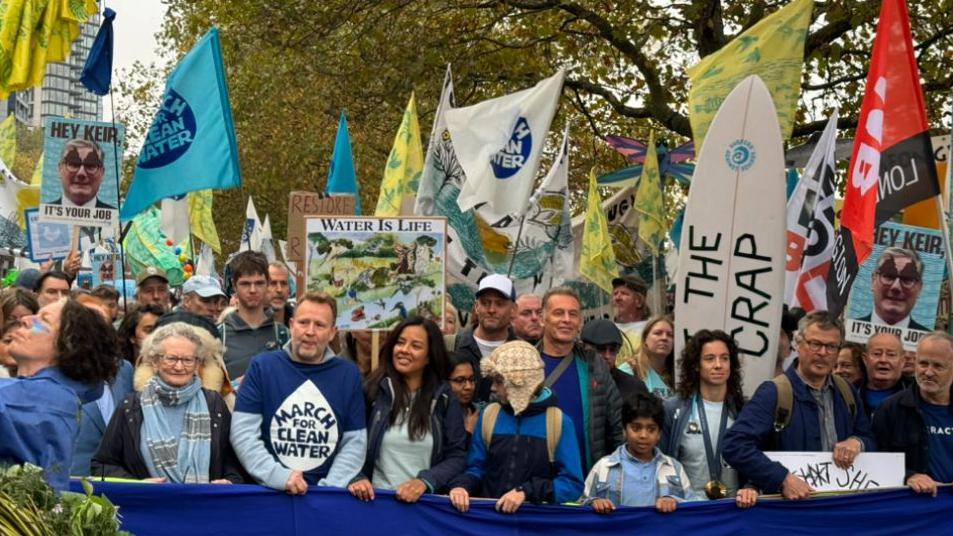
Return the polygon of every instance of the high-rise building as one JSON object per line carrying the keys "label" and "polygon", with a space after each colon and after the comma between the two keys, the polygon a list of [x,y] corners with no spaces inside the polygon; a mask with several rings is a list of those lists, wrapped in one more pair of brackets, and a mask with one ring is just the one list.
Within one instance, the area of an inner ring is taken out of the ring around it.
{"label": "high-rise building", "polygon": [[94,120],[102,120],[102,98],[90,92],[80,83],[80,77],[99,28],[101,18],[98,13],[81,26],[81,34],[73,43],[70,57],[65,62],[48,64],[43,86],[16,93],[13,100],[13,112],[20,123],[34,127],[41,126],[43,119],[48,116],[61,116],[79,119]]}

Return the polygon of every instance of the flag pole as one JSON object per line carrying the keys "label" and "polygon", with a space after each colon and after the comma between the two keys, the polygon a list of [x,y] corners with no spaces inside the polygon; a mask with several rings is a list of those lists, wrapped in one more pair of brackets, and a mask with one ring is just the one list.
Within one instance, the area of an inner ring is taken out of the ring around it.
{"label": "flag pole", "polygon": [[507,278],[511,277],[518,251],[519,246],[519,242],[523,231],[525,220],[525,209],[520,218],[520,223],[517,234],[515,242],[513,246],[513,252],[508,269],[507,274]]}
{"label": "flag pole", "polygon": [[[121,268],[120,280],[122,281],[123,311],[124,315],[128,313],[128,305],[129,297],[126,296],[125,271],[126,266],[125,261],[123,240],[130,227],[132,222],[123,230],[119,221],[114,231],[118,231],[118,244]],[[118,150],[118,143],[114,143],[113,146],[115,173],[116,193],[118,201],[120,194],[120,168]],[[115,118],[114,92],[110,89],[109,95],[111,108],[111,120],[113,128],[118,132],[118,127]]]}

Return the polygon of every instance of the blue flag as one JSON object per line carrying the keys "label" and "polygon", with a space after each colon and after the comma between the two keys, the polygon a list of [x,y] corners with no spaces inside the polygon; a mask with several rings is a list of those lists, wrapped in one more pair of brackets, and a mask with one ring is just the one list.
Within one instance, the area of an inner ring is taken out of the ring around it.
{"label": "blue flag", "polygon": [[168,78],[161,108],[157,113],[141,150],[134,177],[120,212],[120,221],[128,221],[160,199],[199,190],[232,188],[242,185],[237,146],[217,28],[212,28],[181,61]]}
{"label": "blue flag", "polygon": [[348,130],[345,113],[342,111],[340,118],[326,189],[327,194],[352,194],[355,198],[355,207],[357,216],[362,214],[361,205]]}
{"label": "blue flag", "polygon": [[104,19],[92,46],[80,78],[81,83],[90,91],[97,95],[104,96],[110,91],[113,56],[113,22],[117,12],[107,7],[104,11]]}

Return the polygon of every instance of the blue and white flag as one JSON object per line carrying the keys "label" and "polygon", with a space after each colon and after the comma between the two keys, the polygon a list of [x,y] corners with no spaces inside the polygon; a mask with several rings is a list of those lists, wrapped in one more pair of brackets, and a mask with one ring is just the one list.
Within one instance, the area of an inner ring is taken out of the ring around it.
{"label": "blue and white flag", "polygon": [[237,146],[217,28],[212,28],[181,61],[168,78],[162,102],[142,147],[132,183],[120,212],[120,220],[128,221],[160,199],[202,189],[223,189],[241,186],[241,178]]}
{"label": "blue and white flag", "polygon": [[447,110],[446,122],[457,156],[466,175],[466,179],[457,201],[460,209],[464,211],[484,203],[487,209],[497,214],[523,214],[533,188],[539,161],[550,125],[558,104],[566,72],[561,69],[557,74],[540,82],[531,88],[466,107]]}
{"label": "blue and white flag", "polygon": [[353,195],[355,199],[355,210],[357,215],[361,215],[362,211],[351,145],[349,137],[347,120],[344,111],[342,111],[339,122],[331,164],[329,171],[326,193],[333,195]]}
{"label": "blue and white flag", "polygon": [[246,219],[243,229],[239,251],[259,251],[262,243],[262,232],[263,228],[251,196],[249,196],[246,208]]}

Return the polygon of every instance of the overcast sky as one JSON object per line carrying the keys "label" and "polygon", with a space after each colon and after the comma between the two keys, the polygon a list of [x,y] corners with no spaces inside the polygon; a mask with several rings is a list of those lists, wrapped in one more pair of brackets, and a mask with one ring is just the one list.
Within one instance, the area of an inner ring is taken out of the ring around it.
{"label": "overcast sky", "polygon": [[[113,9],[117,14],[114,24],[114,64],[113,77],[119,76],[122,70],[131,67],[136,60],[147,64],[157,59],[155,34],[159,31],[166,11],[166,6],[159,0],[103,0],[101,6]],[[112,114],[108,96],[103,99],[104,105],[104,119],[108,121]]]}

